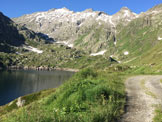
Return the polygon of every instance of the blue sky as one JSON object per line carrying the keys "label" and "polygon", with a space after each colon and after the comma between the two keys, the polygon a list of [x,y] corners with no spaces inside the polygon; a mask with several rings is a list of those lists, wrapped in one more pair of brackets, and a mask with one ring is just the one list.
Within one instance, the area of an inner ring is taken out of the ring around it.
{"label": "blue sky", "polygon": [[148,10],[150,8],[151,8],[156,5],[162,3],[162,0],[1,0],[0,3],[0,11],[4,13],[6,16],[13,17],[17,17],[22,15],[40,11],[44,11],[48,10],[52,8],[60,8],[65,7],[71,10],[76,11],[82,11],[88,8],[92,8],[94,10],[103,11],[111,15],[115,13],[121,9],[119,8],[126,6],[134,12],[137,13]]}

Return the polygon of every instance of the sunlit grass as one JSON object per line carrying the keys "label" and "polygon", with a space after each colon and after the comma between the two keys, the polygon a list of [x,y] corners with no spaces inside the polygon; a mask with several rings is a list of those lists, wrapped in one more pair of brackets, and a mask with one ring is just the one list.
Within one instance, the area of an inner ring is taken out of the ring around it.
{"label": "sunlit grass", "polygon": [[54,92],[50,95],[48,95],[37,101],[32,102],[24,107],[18,109],[13,112],[6,113],[3,117],[2,122],[6,122],[10,121],[15,122],[34,122],[38,121],[53,122],[111,122],[115,121],[120,117],[123,112],[125,100],[125,95],[123,79],[118,74],[114,73],[109,74],[108,72],[99,71],[95,71],[90,69],[86,69],[82,71],[75,74],[70,80],[65,83]]}
{"label": "sunlit grass", "polygon": [[154,122],[162,122],[162,105],[158,105],[156,108],[155,113]]}

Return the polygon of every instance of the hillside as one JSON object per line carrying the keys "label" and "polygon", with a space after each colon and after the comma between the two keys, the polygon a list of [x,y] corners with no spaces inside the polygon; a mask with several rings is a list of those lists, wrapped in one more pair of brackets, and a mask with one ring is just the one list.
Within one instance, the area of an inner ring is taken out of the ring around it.
{"label": "hillside", "polygon": [[[17,69],[21,68],[32,69],[44,69],[65,68],[63,67],[72,68],[82,68],[87,66],[91,67],[90,63],[95,64],[93,63],[98,63],[98,61],[104,62],[105,66],[110,64],[109,60],[107,63],[105,58],[103,57],[97,58],[97,60],[94,60],[94,57],[91,57],[83,51],[60,44],[54,43],[53,39],[41,33],[37,33],[33,31],[28,29],[24,26],[17,24],[7,17],[5,16],[1,13],[0,16],[0,64],[0,68],[7,68],[12,67]],[[84,62],[84,61],[88,63],[80,63],[80,65],[77,64],[80,62]]]}
{"label": "hillside", "polygon": [[[22,47],[12,53],[8,53],[4,49],[0,53],[0,67],[5,68],[19,68],[44,70],[42,69],[50,70],[64,68],[77,69],[81,70],[59,88],[43,91],[22,97],[21,98],[27,102],[21,107],[16,106],[18,99],[4,106],[0,106],[0,121],[5,122],[68,122],[117,122],[125,111],[124,105],[128,106],[127,101],[128,96],[126,96],[124,81],[131,76],[145,74],[162,74],[162,68],[162,3],[144,12],[137,14],[134,13],[126,7],[121,8],[121,10],[115,14],[111,16],[103,12],[88,9],[82,12],[75,12],[71,11],[66,8],[58,9],[54,9],[44,12],[37,12],[32,14],[28,14],[11,20],[5,17],[5,21],[4,22],[0,20],[0,28],[4,27],[5,29],[9,28],[11,29],[5,31],[1,31],[3,39],[2,44],[10,45],[8,47]],[[141,79],[127,80],[132,84],[128,84],[126,89],[131,90],[138,88],[136,93],[141,93],[149,98],[154,96],[149,90],[151,89],[145,83],[145,76],[141,76]],[[156,112],[152,111],[155,115],[154,122],[161,122],[162,110],[154,106]],[[46,44],[46,41],[40,39],[43,35],[54,40],[52,43]],[[155,83],[151,88],[161,91],[161,81],[159,76],[158,81],[158,90]],[[139,103],[138,98],[144,99],[140,96],[137,96],[136,102]],[[154,81],[154,76],[150,79],[148,78],[150,82]],[[7,38],[8,31],[11,35]],[[12,33],[14,29],[18,30]],[[133,82],[137,86],[134,87]],[[20,46],[25,44],[25,46]]]}
{"label": "hillside", "polygon": [[12,20],[4,15],[0,11],[0,52],[11,52],[17,49],[15,48],[18,47],[19,47],[23,45],[37,45],[43,43],[41,44],[45,43],[49,43],[50,42],[49,39],[44,38],[41,34],[35,33],[34,31],[30,30],[23,26],[21,26],[12,21]]}
{"label": "hillside", "polygon": [[45,33],[59,43],[63,43],[64,44],[69,45],[72,47],[81,48],[88,52],[97,52],[109,47],[110,43],[113,43],[115,40],[115,36],[116,26],[120,23],[124,24],[129,22],[137,17],[137,15],[127,8],[125,7],[126,8],[122,8],[119,12],[114,15],[111,16],[103,12],[99,11],[93,11],[92,9],[88,9],[82,12],[75,12],[71,11],[66,8],[58,9],[52,9],[48,11],[44,12],[39,12],[22,16],[23,17],[16,18],[12,18],[15,22],[25,26],[37,32]]}
{"label": "hillside", "polygon": [[[144,13],[141,13],[138,18],[137,18],[129,23],[128,25],[121,29],[117,36],[118,41],[116,47],[115,46],[114,57],[120,58],[119,59],[124,63],[132,64],[133,63],[135,65],[145,66],[149,66],[154,67],[160,70],[161,70],[161,48],[160,48],[162,45],[162,19],[162,4],[158,5]],[[123,54],[126,52],[128,52],[127,56]]]}
{"label": "hillside", "polygon": [[[162,33],[161,27],[162,21],[161,23],[162,11],[162,3],[144,12],[137,14],[134,13],[126,7],[121,8],[121,10],[115,14],[111,16],[103,12],[97,11],[93,11],[92,9],[88,9],[82,12],[74,12],[69,10],[65,8],[59,9],[54,9],[44,12],[39,12],[22,16],[18,18],[14,18],[13,20],[18,23],[27,27],[37,32],[41,32],[46,34],[53,38],[57,42],[72,47],[83,50],[90,54],[97,53],[105,53],[107,58],[110,56],[115,59],[119,62],[133,64],[130,62],[134,61],[136,66],[137,59],[141,61],[138,65],[146,64],[147,65],[155,63],[155,60],[148,60],[154,57],[160,58],[161,47],[160,49],[162,37],[161,33]],[[156,54],[155,50],[159,50]]]}

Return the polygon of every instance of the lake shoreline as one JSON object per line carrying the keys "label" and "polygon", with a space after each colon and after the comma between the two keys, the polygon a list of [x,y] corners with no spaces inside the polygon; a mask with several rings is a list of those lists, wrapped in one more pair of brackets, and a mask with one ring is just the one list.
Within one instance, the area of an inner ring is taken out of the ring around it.
{"label": "lake shoreline", "polygon": [[0,67],[0,70],[5,70],[3,69],[12,70],[21,70],[19,69],[28,70],[35,70],[40,71],[38,70],[43,71],[43,70],[46,71],[52,71],[56,70],[61,71],[77,72],[79,72],[79,69],[66,68],[52,67],[48,67],[42,66],[38,67],[34,66],[31,67],[27,66],[7,66],[9,67],[5,68]]}
{"label": "lake shoreline", "polygon": [[[61,85],[75,74],[75,72],[66,71],[54,70],[50,71],[46,70],[32,70],[14,69],[8,70],[10,69],[8,69],[0,71],[0,75],[1,79],[0,86],[2,86],[5,88],[0,90],[0,106],[2,106],[19,97],[23,96],[37,92],[41,92],[40,91],[58,87]],[[5,92],[8,91],[10,92]]]}

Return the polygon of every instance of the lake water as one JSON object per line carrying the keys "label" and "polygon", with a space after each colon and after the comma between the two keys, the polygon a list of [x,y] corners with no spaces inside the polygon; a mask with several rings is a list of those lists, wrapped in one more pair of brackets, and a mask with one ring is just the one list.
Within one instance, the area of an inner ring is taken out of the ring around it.
{"label": "lake water", "polygon": [[46,89],[51,88],[55,88],[59,86],[64,82],[70,78],[74,73],[73,72],[61,71],[43,71],[25,70],[14,70],[10,71],[0,71],[0,106],[10,102],[11,101],[21,96],[23,96],[31,93],[40,91]]}

